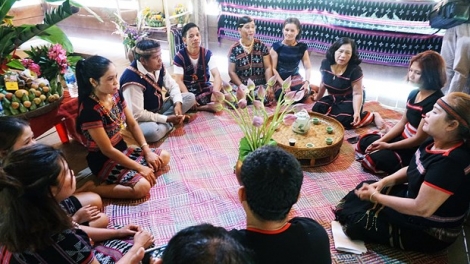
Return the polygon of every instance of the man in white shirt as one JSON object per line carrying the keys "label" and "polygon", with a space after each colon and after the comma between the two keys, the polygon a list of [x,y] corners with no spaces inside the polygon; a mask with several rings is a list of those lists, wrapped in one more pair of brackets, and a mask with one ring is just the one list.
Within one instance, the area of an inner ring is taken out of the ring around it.
{"label": "man in white shirt", "polygon": [[[146,39],[137,43],[134,49],[134,60],[129,67],[125,70],[120,79],[121,88],[125,99],[140,127],[147,142],[154,142],[159,140],[172,130],[175,125],[182,124],[185,118],[185,113],[196,104],[195,97],[193,93],[181,93],[179,85],[175,81],[165,70],[161,57],[161,48],[159,42],[150,39]],[[165,89],[169,98],[164,100]]]}

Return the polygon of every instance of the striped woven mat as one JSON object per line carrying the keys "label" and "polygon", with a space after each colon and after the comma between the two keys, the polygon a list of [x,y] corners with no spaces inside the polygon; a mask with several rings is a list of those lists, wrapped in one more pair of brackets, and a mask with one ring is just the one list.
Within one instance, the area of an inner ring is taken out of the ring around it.
{"label": "striped woven mat", "polygon": [[[215,114],[199,112],[192,122],[174,130],[164,142],[158,143],[159,147],[167,150],[171,153],[170,170],[158,179],[147,198],[136,201],[105,200],[105,212],[110,218],[110,226],[135,223],[152,232],[156,238],[156,245],[164,245],[178,231],[188,226],[206,222],[229,229],[245,227],[245,214],[237,197],[238,184],[233,169],[237,158],[238,144],[243,133],[227,113]],[[345,141],[338,157],[333,163],[321,167],[306,169],[304,173],[304,180],[299,201],[293,207],[289,217],[300,216],[311,217],[319,222],[329,233],[333,263],[447,263],[446,252],[429,255],[412,252],[405,252],[374,244],[367,244],[368,254],[358,255],[339,252],[335,250],[331,232],[331,221],[335,218],[332,210],[341,198],[361,181],[376,178],[362,170],[359,163],[354,160],[354,146]],[[402,116],[398,112],[384,108],[375,102],[367,102],[364,110],[380,112],[389,125],[393,125]],[[345,138],[372,131],[374,127],[345,131]]]}

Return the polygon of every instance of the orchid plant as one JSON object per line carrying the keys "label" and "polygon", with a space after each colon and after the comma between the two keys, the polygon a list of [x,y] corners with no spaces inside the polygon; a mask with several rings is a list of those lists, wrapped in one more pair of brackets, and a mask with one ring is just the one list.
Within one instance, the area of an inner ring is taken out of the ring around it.
{"label": "orchid plant", "polygon": [[[238,159],[243,161],[248,154],[257,149],[265,145],[276,145],[276,141],[272,140],[272,136],[282,121],[284,124],[291,124],[295,119],[295,115],[291,114],[301,109],[303,105],[299,104],[292,106],[294,102],[301,100],[304,96],[304,91],[290,91],[291,81],[291,76],[282,82],[282,91],[272,115],[269,114],[263,103],[266,96],[266,91],[273,88],[276,82],[275,75],[267,81],[267,89],[260,85],[255,98],[255,85],[251,79],[248,81],[246,90],[238,89],[234,95],[231,84],[224,83],[223,88],[226,94],[215,91],[214,95],[217,101],[219,108],[223,108],[222,104],[225,103],[230,107],[225,109],[233,118],[242,130],[244,135],[240,142],[239,153]],[[254,103],[251,109],[247,107],[247,101],[246,96]]]}

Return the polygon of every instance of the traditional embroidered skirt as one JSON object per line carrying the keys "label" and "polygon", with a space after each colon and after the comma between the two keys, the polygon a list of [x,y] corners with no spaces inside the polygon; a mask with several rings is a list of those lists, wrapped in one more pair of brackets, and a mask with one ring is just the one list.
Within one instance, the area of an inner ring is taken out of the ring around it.
{"label": "traditional embroidered skirt", "polygon": [[[98,178],[103,182],[110,184],[119,184],[127,186],[133,186],[143,177],[137,171],[131,170],[118,164],[115,160],[108,159],[99,173]],[[144,166],[149,166],[145,159],[141,148],[128,148],[122,152],[131,159]],[[156,149],[152,148],[151,150],[159,156],[161,152],[161,149]]]}
{"label": "traditional embroidered skirt", "polygon": [[[431,227],[425,224],[425,218],[402,214],[388,207],[382,205],[360,200],[353,191],[350,192],[340,201],[335,210],[336,220],[340,222],[343,227],[344,232],[352,239],[362,240],[369,243],[377,243],[387,245],[405,250],[411,250],[425,252],[435,252],[446,248],[456,240],[461,231],[461,226],[449,228],[442,228]],[[398,185],[385,188],[380,192],[388,195],[402,197],[406,197],[407,185]],[[355,189],[359,189],[363,183],[373,184],[376,181],[366,181],[359,184]]]}

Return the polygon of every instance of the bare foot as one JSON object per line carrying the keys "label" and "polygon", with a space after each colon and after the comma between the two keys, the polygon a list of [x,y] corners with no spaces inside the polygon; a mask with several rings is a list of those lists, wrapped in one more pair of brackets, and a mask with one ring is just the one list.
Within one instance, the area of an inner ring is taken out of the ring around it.
{"label": "bare foot", "polygon": [[378,129],[381,130],[385,127],[385,122],[384,120],[378,112],[374,112],[373,115],[374,115],[374,119],[373,121]]}
{"label": "bare foot", "polygon": [[197,111],[205,111],[213,113],[217,113],[216,112],[210,105],[202,105],[204,106],[199,106],[197,107]]}
{"label": "bare foot", "polygon": [[76,189],[75,193],[91,191],[92,193],[93,191],[96,187],[96,186],[93,180],[92,180],[85,182],[80,188]]}

